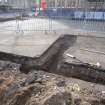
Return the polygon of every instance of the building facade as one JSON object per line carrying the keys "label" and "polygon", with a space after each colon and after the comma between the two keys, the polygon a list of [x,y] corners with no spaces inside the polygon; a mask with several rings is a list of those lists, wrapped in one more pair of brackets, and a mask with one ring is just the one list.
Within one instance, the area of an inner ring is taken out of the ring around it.
{"label": "building facade", "polygon": [[[60,8],[60,7],[65,8],[76,8],[91,9],[105,9],[105,4],[104,0],[100,0],[96,2],[90,2],[93,0],[46,0],[47,4],[48,9],[49,8],[53,7]],[[36,1],[38,0],[0,0],[0,5],[7,5],[11,6],[15,8],[31,8],[36,5]]]}
{"label": "building facade", "polygon": [[[71,8],[81,8],[86,9],[84,8],[91,9],[105,9],[105,4],[104,0],[100,0],[95,2],[91,2],[91,0],[48,0],[48,6],[51,7],[58,7]],[[95,1],[96,0],[94,0],[94,1]]]}

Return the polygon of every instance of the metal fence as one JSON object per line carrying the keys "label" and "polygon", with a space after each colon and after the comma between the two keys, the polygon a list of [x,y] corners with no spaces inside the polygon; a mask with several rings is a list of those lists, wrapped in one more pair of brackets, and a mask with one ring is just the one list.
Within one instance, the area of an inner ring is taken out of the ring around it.
{"label": "metal fence", "polygon": [[77,34],[87,33],[87,34],[90,32],[100,33],[104,34],[105,32],[105,10],[95,10],[79,9],[61,8],[63,7],[57,8],[51,8],[50,7],[45,10],[45,11],[40,10],[40,14],[39,11],[35,11],[27,10],[19,11],[8,13],[3,14],[5,13],[0,14],[0,18],[2,19],[6,19],[11,18],[9,19],[13,21],[9,21],[3,22],[0,24],[0,31],[10,31],[23,32],[27,31],[42,32],[66,33],[72,33]]}
{"label": "metal fence", "polygon": [[60,11],[54,8],[52,13],[52,11],[45,11],[45,12],[40,14],[37,16],[32,17],[30,18],[31,17],[26,18],[26,20],[25,21],[23,16],[23,20],[18,20],[17,25],[17,30],[28,31],[38,31],[36,32],[41,31],[49,32],[53,31],[51,32],[66,33],[73,33],[78,32],[76,33],[85,32],[92,32],[101,33],[105,33],[105,12],[99,11],[93,10],[95,11],[76,11],[78,10],[72,11],[68,11],[64,10],[66,11],[60,10]]}
{"label": "metal fence", "polygon": [[[96,10],[98,9],[91,10],[83,9],[79,9],[61,8],[63,7],[57,8],[51,8],[50,7],[45,10],[45,11],[40,10],[40,12],[38,11],[26,9],[22,10],[16,10],[0,13],[0,37],[0,49],[1,51],[10,52],[18,54],[22,54],[28,56],[33,56],[33,52],[37,55],[36,53],[40,54],[39,53],[45,48],[41,48],[44,46],[45,47],[51,44],[56,36],[59,34],[66,34],[85,35],[94,35],[100,37],[105,37],[104,35],[105,33],[105,10]],[[58,34],[55,36],[53,35],[49,35],[49,33]],[[38,49],[38,51],[35,50]],[[48,35],[43,35],[46,34]]]}

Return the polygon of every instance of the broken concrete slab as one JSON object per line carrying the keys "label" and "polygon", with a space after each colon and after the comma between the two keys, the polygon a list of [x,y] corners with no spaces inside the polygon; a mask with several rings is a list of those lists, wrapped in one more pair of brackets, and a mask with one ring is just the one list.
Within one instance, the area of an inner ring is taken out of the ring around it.
{"label": "broken concrete slab", "polygon": [[[105,38],[93,37],[91,37],[87,36],[89,37],[78,36],[76,43],[65,52],[64,56],[66,61],[72,63],[76,64],[77,63],[89,63],[95,65],[98,63],[100,64],[101,68],[105,68],[105,58],[104,60],[105,56],[105,45],[104,47],[105,43]],[[66,55],[69,54],[70,54],[77,58],[78,59],[73,59],[70,57]]]}
{"label": "broken concrete slab", "polygon": [[[46,51],[51,44],[59,37],[59,35],[49,34],[37,33],[39,34],[34,34],[34,32],[27,33],[27,35],[23,33],[19,34],[21,33],[17,33],[14,31],[15,32],[11,31],[13,32],[6,30],[4,30],[8,32],[0,32],[1,36],[0,34],[0,51],[11,53],[19,55],[28,56],[32,57],[39,56],[45,51]],[[14,25],[17,25],[13,23],[12,27],[17,27]],[[7,27],[9,27],[8,25]]]}

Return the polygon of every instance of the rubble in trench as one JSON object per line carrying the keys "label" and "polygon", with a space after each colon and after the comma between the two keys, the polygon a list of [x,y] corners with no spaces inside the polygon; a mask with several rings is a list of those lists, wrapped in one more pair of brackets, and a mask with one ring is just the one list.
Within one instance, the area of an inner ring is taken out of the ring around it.
{"label": "rubble in trench", "polygon": [[[22,57],[14,55],[4,53],[0,53],[0,59],[1,57],[0,65],[0,105],[105,105],[105,86],[100,84],[93,83],[92,79],[86,78],[84,76],[88,77],[90,73],[86,73],[87,75],[83,72],[83,68],[79,69],[80,73],[78,77],[75,73],[79,70],[76,71],[75,68],[73,71],[72,68],[68,64],[66,65],[61,62],[60,58],[66,49],[71,45],[70,43],[66,45],[64,50],[62,51],[58,48],[61,48],[62,42],[63,41],[60,41],[60,45],[55,44],[47,51],[41,56],[42,58],[33,59],[26,57]],[[101,74],[99,70],[96,77],[104,81],[104,80],[103,76],[102,78],[100,77],[103,71],[102,70]],[[24,72],[25,70],[25,67],[21,67],[27,65],[25,64],[29,64],[26,68],[26,69],[30,69],[29,70],[26,75]],[[58,56],[56,64],[54,64],[54,60],[53,57],[56,57],[54,56]],[[23,58],[27,59],[27,62],[23,63],[24,59]],[[1,56],[2,54],[9,55],[3,57]],[[75,79],[70,77],[80,78],[79,79]],[[91,74],[91,78],[93,76],[95,79],[95,76]],[[66,38],[66,42],[67,44],[68,37]],[[92,68],[94,73],[93,74],[95,73],[94,68]],[[100,83],[101,83],[98,79],[96,80]],[[91,82],[82,81],[86,80]],[[52,54],[52,48],[54,52]],[[56,75],[60,74],[64,76]],[[66,75],[70,73],[72,74],[68,75]],[[35,60],[37,60],[37,64],[36,62]],[[61,73],[57,73],[61,71]],[[7,60],[11,59],[10,60],[10,61]],[[53,66],[50,65],[53,64]],[[24,68],[23,72],[22,70]],[[68,73],[63,73],[66,72]],[[81,79],[83,80],[78,80]]]}

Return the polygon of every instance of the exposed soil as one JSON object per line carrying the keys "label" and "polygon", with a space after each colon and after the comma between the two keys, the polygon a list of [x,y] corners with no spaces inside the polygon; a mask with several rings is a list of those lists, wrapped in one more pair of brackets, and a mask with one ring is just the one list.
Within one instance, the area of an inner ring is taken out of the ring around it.
{"label": "exposed soil", "polygon": [[26,74],[15,71],[10,71],[6,70],[8,71],[1,71],[0,74],[0,105],[105,105],[105,87],[101,85],[93,84],[95,83],[90,83],[83,81],[71,78],[67,78],[60,76],[52,74],[47,73],[42,71],[33,71]]}

